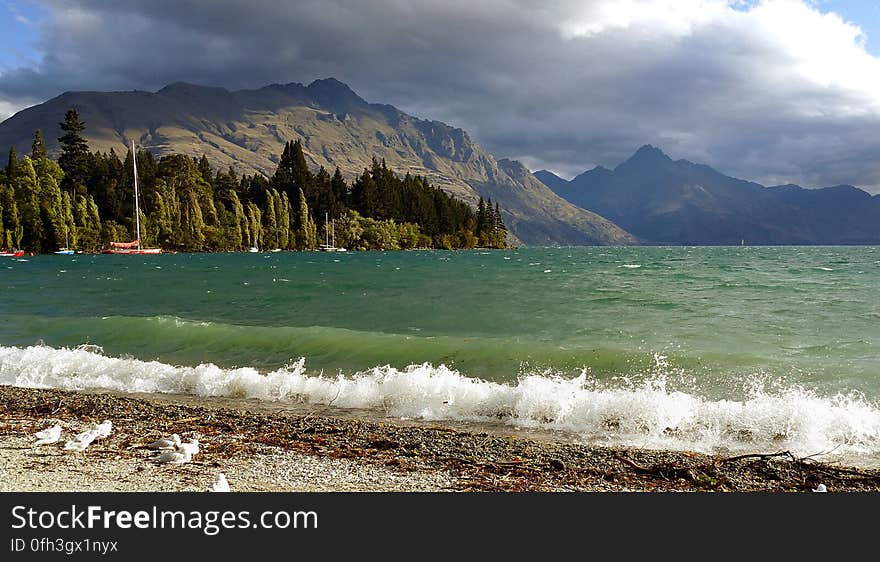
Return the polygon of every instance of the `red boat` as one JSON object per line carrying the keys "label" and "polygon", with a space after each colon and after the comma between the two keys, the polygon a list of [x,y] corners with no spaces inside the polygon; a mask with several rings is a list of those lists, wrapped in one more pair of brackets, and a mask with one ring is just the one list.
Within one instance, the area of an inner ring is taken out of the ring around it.
{"label": "red boat", "polygon": [[131,255],[162,254],[161,248],[142,248],[140,241],[140,224],[136,159],[136,148],[133,140],[131,144],[133,166],[135,214],[136,233],[137,239],[131,242],[110,242],[111,248],[100,252],[104,254]]}
{"label": "red boat", "polygon": [[134,241],[125,243],[119,242],[110,242],[111,249],[101,251],[104,254],[125,254],[130,255],[153,254],[157,254],[161,253],[161,249],[157,248],[141,248],[139,239]]}
{"label": "red boat", "polygon": [[3,251],[0,251],[0,257],[20,257],[24,256],[24,251],[22,250],[18,250],[16,251],[7,252]]}

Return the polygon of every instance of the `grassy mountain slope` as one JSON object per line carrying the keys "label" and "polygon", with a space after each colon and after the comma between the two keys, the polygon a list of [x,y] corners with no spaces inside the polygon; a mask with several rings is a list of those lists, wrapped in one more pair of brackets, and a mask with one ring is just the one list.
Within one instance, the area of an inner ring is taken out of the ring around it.
{"label": "grassy mountain slope", "polygon": [[466,132],[437,121],[420,120],[389,105],[367,103],[340,81],[330,78],[304,86],[296,83],[232,92],[226,90],[176,82],[156,92],[70,92],[22,111],[0,124],[0,151],[14,144],[20,153],[29,151],[35,129],[42,129],[51,154],[58,151],[59,124],[68,108],[76,108],[85,124],[91,150],[124,152],[132,139],[158,156],[175,152],[199,156],[205,154],[215,167],[235,167],[239,172],[273,174],[284,142],[301,138],[309,164],[333,170],[337,166],[350,179],[369,166],[372,157],[384,158],[391,169],[427,176],[432,183],[473,205],[481,195],[499,202],[512,234],[527,245],[599,244],[634,244],[636,239],[612,223],[557,196],[520,165],[501,163],[472,140]]}

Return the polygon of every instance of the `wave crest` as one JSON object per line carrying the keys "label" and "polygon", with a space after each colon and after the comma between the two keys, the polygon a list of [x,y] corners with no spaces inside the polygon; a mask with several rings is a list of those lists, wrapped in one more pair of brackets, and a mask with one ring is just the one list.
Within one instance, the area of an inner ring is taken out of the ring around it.
{"label": "wave crest", "polygon": [[104,389],[127,392],[156,392],[327,404],[340,407],[377,410],[393,417],[502,423],[531,428],[562,430],[574,433],[593,443],[713,452],[723,449],[733,451],[769,451],[788,450],[801,455],[828,453],[858,465],[875,465],[880,457],[880,408],[859,394],[823,396],[800,386],[780,384],[777,389],[754,381],[744,381],[745,393],[743,399],[712,399],[667,387],[667,364],[659,357],[657,372],[639,381],[620,379],[604,381],[593,378],[586,370],[573,379],[546,374],[522,374],[515,384],[504,384],[468,377],[443,365],[419,364],[400,369],[384,365],[359,372],[332,376],[308,374],[303,357],[281,368],[264,374],[251,367],[225,369],[209,363],[192,366],[176,366],[160,362],[104,356],[98,348],[55,348],[39,345],[24,348],[0,346],[0,384],[37,388],[57,388],[75,390]]}

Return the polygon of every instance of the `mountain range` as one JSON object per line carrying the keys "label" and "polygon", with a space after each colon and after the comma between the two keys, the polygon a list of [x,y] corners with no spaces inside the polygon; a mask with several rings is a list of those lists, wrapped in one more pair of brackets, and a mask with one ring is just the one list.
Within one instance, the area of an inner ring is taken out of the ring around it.
{"label": "mountain range", "polygon": [[645,145],[613,170],[599,166],[567,181],[543,169],[534,175],[556,193],[570,202],[593,211],[614,222],[634,235],[644,244],[699,245],[880,244],[880,198],[850,185],[841,185],[819,189],[806,189],[796,185],[766,186],[728,176],[710,167],[685,160],[673,160],[657,147]]}
{"label": "mountain range", "polygon": [[234,167],[239,173],[273,174],[285,142],[300,139],[311,167],[325,166],[331,174],[337,166],[349,180],[368,168],[373,157],[384,159],[392,170],[426,176],[433,184],[474,206],[481,196],[499,203],[507,227],[518,242],[530,245],[613,245],[638,243],[636,238],[607,219],[577,206],[554,194],[517,160],[497,159],[471,139],[466,132],[438,121],[425,120],[407,114],[390,105],[368,103],[340,81],[328,77],[305,86],[299,83],[275,84],[258,89],[234,91],[185,83],[173,83],[155,92],[69,92],[21,111],[0,124],[0,151],[14,145],[19,153],[29,153],[35,130],[43,131],[50,155],[58,155],[59,125],[68,109],[75,108],[86,125],[84,134],[92,150],[124,154],[131,140],[160,157],[175,152],[208,159],[216,168]]}

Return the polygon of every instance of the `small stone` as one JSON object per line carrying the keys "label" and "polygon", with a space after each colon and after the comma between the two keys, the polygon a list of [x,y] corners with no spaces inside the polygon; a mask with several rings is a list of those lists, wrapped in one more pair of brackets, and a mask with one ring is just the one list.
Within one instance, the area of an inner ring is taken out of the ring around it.
{"label": "small stone", "polygon": [[563,471],[567,468],[564,462],[558,459],[552,459],[549,463],[551,469],[558,471]]}

